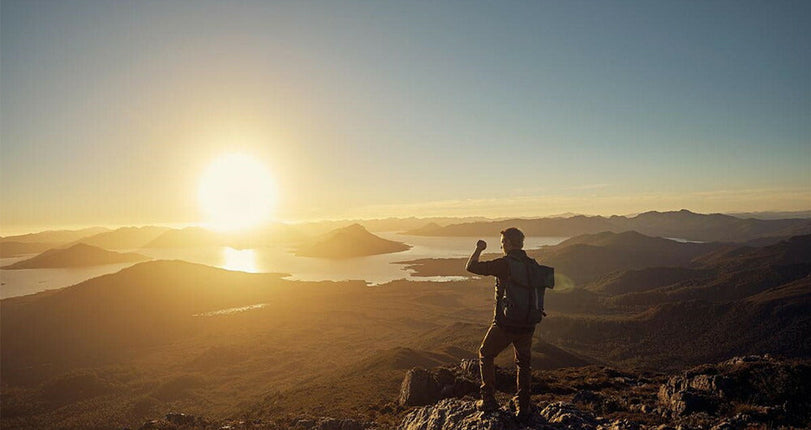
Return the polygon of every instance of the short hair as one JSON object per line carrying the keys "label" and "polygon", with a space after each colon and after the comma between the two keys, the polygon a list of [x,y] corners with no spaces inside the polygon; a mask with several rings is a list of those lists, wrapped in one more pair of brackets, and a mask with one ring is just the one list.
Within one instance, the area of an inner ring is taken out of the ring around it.
{"label": "short hair", "polygon": [[512,245],[520,249],[523,248],[525,235],[522,231],[514,227],[510,227],[500,232],[503,236],[509,240]]}

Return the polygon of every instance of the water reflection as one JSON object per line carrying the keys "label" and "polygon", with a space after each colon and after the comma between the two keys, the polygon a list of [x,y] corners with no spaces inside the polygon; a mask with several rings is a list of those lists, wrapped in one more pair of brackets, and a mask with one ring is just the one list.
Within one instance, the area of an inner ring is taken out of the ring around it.
{"label": "water reflection", "polygon": [[205,316],[209,317],[213,316],[232,315],[237,313],[251,310],[260,309],[266,306],[268,304],[263,303],[261,304],[257,304],[239,307],[236,307],[213,311],[195,314],[192,316],[197,317]]}
{"label": "water reflection", "polygon": [[[403,252],[339,260],[323,259],[297,256],[286,246],[265,246],[253,249],[238,249],[214,246],[175,248],[147,248],[125,251],[141,253],[157,260],[180,260],[238,271],[254,273],[271,272],[293,274],[287,279],[306,281],[334,280],[364,280],[373,285],[383,284],[398,279],[421,281],[459,281],[467,277],[427,277],[413,276],[413,270],[405,270],[406,265],[394,263],[425,258],[467,258],[475,247],[478,237],[433,237],[401,235],[391,231],[377,234],[383,238],[408,243],[414,247]],[[0,299],[34,293],[44,290],[69,286],[97,276],[116,272],[134,263],[116,265],[94,266],[83,268],[53,269],[0,270]],[[547,245],[555,245],[566,239],[562,237],[527,237],[524,248],[532,249]],[[484,255],[482,259],[490,259],[499,256],[498,249],[499,237],[484,237],[493,249],[491,253]],[[17,260],[32,257],[28,255],[14,259],[0,259],[0,266],[11,264]]]}
{"label": "water reflection", "polygon": [[254,249],[244,249],[240,250],[228,247],[224,247],[223,250],[224,263],[221,267],[227,270],[247,272],[254,273],[258,272],[256,262],[256,255]]}

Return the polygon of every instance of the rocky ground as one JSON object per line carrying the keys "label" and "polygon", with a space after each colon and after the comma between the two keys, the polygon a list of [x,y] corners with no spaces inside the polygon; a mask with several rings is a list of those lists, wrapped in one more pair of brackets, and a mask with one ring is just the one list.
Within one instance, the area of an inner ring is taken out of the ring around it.
{"label": "rocky ground", "polygon": [[399,398],[379,410],[378,419],[314,417],[293,417],[241,420],[208,420],[202,417],[175,413],[144,423],[139,430],[281,429],[326,430],[396,429],[401,430],[475,429],[508,430],[531,429],[657,430],[676,429],[705,429],[728,430],[739,429],[808,428],[811,423],[811,362],[779,359],[767,355],[738,357],[715,364],[702,365],[673,375],[620,371],[606,367],[592,366],[534,373],[533,386],[534,409],[529,419],[523,422],[516,420],[512,398],[514,373],[500,368],[497,376],[498,396],[503,406],[496,412],[484,414],[474,409],[478,386],[477,361],[464,359],[458,366],[427,369],[415,368],[408,371],[402,383]]}

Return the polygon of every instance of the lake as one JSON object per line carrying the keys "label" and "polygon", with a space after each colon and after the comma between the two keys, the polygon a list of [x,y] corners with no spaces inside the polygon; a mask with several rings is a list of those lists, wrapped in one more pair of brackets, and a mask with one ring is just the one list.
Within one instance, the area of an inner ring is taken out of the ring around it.
{"label": "lake", "polygon": [[[335,281],[350,280],[364,280],[373,285],[400,279],[447,281],[454,277],[414,277],[397,262],[425,258],[449,258],[468,257],[474,249],[478,237],[433,237],[402,235],[395,232],[375,232],[380,237],[407,243],[413,247],[409,250],[396,253],[337,260],[295,256],[288,247],[265,247],[241,250],[225,247],[150,249],[129,250],[157,259],[176,259],[233,270],[258,273],[290,273],[287,279],[308,281],[331,280]],[[133,263],[74,268],[6,270],[0,270],[0,298],[14,297],[72,285],[97,276],[115,272],[133,265]],[[527,237],[525,249],[530,249],[561,243],[566,237]],[[483,239],[488,242],[488,249],[484,252],[500,253],[498,236]],[[31,257],[0,258],[0,267]]]}

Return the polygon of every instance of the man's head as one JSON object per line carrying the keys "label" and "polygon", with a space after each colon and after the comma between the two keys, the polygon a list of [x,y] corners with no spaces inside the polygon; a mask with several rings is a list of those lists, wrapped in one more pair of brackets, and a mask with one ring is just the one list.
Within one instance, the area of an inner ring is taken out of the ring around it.
{"label": "man's head", "polygon": [[525,236],[523,232],[517,228],[511,227],[501,231],[501,246],[504,253],[507,254],[510,250],[519,249],[519,250],[523,248],[524,240]]}

